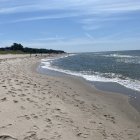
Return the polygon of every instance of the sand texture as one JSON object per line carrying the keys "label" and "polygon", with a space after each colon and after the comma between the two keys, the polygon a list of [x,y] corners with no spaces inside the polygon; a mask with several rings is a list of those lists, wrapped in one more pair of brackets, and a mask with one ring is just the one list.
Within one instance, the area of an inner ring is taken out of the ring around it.
{"label": "sand texture", "polygon": [[20,59],[20,56],[12,57],[8,58],[4,55],[3,59],[1,55],[0,66],[0,140],[140,140],[140,114],[128,103],[128,99],[126,96],[118,94],[105,93],[92,88],[83,81],[75,78],[67,77],[53,77],[45,75],[38,74],[35,70],[37,65],[41,58],[33,57],[32,58],[23,56]]}

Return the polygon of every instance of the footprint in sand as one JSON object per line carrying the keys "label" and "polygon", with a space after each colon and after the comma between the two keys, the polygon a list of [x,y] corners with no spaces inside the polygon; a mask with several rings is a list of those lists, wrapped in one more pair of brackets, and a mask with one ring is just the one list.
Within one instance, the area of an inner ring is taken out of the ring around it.
{"label": "footprint in sand", "polygon": [[12,126],[12,124],[7,124],[9,125],[1,126],[0,129],[2,129]]}
{"label": "footprint in sand", "polygon": [[25,94],[21,94],[17,96],[23,97],[27,96]]}
{"label": "footprint in sand", "polygon": [[23,115],[25,116],[19,116],[16,118],[25,118],[26,120],[30,120],[31,118],[27,115]]}
{"label": "footprint in sand", "polygon": [[34,119],[38,119],[38,116],[35,114],[31,114],[31,115]]}
{"label": "footprint in sand", "polygon": [[88,133],[84,132],[83,132],[78,128],[80,127],[74,126],[73,130],[74,130],[75,135],[78,137],[86,138],[90,135]]}
{"label": "footprint in sand", "polygon": [[38,140],[36,133],[33,133],[29,135],[24,138],[23,140]]}
{"label": "footprint in sand", "polygon": [[18,103],[18,101],[17,100],[13,100],[14,103]]}
{"label": "footprint in sand", "polygon": [[23,110],[27,109],[23,106],[19,107]]}
{"label": "footprint in sand", "polygon": [[110,120],[111,122],[116,123],[115,121],[115,117],[112,116],[108,114],[109,115],[105,114],[104,117],[107,119],[105,120]]}
{"label": "footprint in sand", "polygon": [[35,131],[39,130],[39,127],[35,125],[30,129]]}
{"label": "footprint in sand", "polygon": [[5,97],[1,99],[2,102],[7,101],[7,98]]}
{"label": "footprint in sand", "polygon": [[17,139],[9,135],[0,135],[0,140],[17,140]]}
{"label": "footprint in sand", "polygon": [[6,88],[6,86],[2,86],[2,87]]}

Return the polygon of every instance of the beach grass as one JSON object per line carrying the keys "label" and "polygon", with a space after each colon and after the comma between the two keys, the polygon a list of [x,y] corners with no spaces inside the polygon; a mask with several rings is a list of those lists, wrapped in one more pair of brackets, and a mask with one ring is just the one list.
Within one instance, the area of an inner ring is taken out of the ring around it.
{"label": "beach grass", "polygon": [[20,50],[16,51],[12,50],[8,50],[6,51],[0,51],[0,54],[28,54],[23,52],[24,51],[18,51]]}

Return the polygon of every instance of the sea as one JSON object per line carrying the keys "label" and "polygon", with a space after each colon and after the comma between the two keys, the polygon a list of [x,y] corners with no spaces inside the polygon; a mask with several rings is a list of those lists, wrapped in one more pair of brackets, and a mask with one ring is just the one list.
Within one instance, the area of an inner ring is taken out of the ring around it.
{"label": "sea", "polygon": [[85,80],[99,89],[113,92],[117,92],[126,94],[131,97],[131,101],[137,100],[137,104],[134,105],[140,108],[140,50],[129,50],[127,51],[119,51],[101,52],[79,53],[70,54],[56,58],[44,59],[42,59],[40,66],[40,71],[43,71],[45,74],[48,71],[75,76],[85,79]]}

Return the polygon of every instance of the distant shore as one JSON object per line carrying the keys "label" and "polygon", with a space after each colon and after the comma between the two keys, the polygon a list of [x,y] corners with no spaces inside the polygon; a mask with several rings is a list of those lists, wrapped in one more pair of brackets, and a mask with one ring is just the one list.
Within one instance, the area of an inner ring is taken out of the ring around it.
{"label": "distant shore", "polygon": [[90,140],[101,140],[105,139],[112,140],[122,139],[126,140],[134,140],[140,138],[140,113],[138,112],[129,104],[127,96],[119,94],[112,94],[103,92],[91,87],[83,81],[76,78],[70,77],[57,77],[46,75],[41,74],[36,71],[38,65],[41,59],[46,58],[42,56],[35,57],[31,57],[24,55],[23,56],[19,55],[15,55],[9,58],[5,56],[0,58],[1,59],[0,66],[0,87],[1,91],[0,96],[0,138],[6,138],[11,140],[26,139],[40,139],[46,140],[50,139],[63,140],[81,140],[85,139]]}

